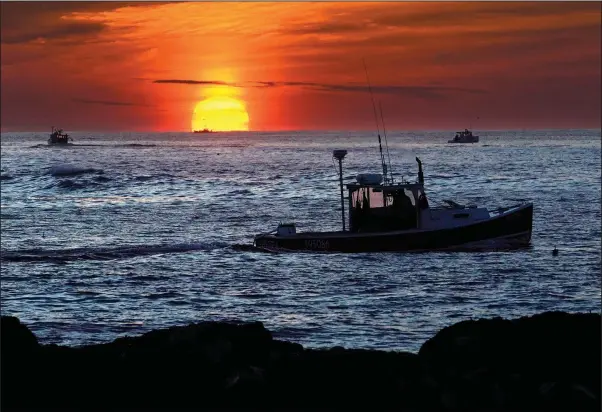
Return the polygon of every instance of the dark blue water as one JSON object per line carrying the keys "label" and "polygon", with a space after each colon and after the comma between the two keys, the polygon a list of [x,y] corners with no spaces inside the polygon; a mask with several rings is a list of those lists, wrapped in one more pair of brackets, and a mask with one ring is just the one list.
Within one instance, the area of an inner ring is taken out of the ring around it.
{"label": "dark blue water", "polygon": [[[270,254],[241,250],[237,245],[250,245],[254,234],[274,229],[279,221],[296,221],[300,230],[338,229],[340,225],[338,181],[330,152],[336,148],[348,149],[344,173],[347,178],[361,172],[380,172],[377,140],[372,133],[244,133],[203,135],[183,134],[112,134],[72,133],[78,146],[63,148],[46,146],[47,134],[2,134],[1,227],[1,314],[19,316],[44,342],[75,345],[105,341],[155,328],[213,319],[260,320],[279,337],[315,347],[332,345],[414,350],[443,326],[468,318],[497,316],[514,317],[549,310],[600,312],[601,220],[601,131],[569,130],[563,131],[481,132],[480,144],[447,145],[451,133],[390,133],[388,138],[394,173],[416,179],[416,155],[423,160],[427,191],[432,201],[447,199],[495,208],[526,200],[534,202],[534,231],[531,249],[502,253],[338,254]],[[550,254],[555,245],[561,251],[558,257]]]}

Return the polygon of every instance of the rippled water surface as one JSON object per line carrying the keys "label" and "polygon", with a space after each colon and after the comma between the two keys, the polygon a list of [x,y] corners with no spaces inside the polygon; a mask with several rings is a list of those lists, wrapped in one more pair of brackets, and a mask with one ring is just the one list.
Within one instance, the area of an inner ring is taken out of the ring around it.
{"label": "rippled water surface", "polygon": [[[482,132],[479,144],[453,145],[445,143],[454,133],[390,133],[388,137],[393,170],[399,176],[416,179],[416,155],[423,160],[427,191],[432,201],[447,199],[494,208],[526,200],[534,202],[534,231],[531,249],[499,253],[316,254],[312,253],[276,254],[254,252],[238,246],[251,244],[254,234],[274,229],[279,221],[294,220],[300,229],[340,229],[338,181],[330,153],[336,148],[348,148],[344,174],[347,179],[360,172],[379,172],[378,144],[373,134],[349,132],[268,134],[109,134],[73,133],[76,147],[47,147],[47,134],[2,134],[1,227],[1,314],[17,316],[35,331],[42,342],[74,345],[111,340],[118,336],[137,334],[156,328],[204,320],[261,320],[280,339],[292,340],[311,347],[334,346],[415,350],[440,328],[463,319],[494,316],[515,317],[547,310],[600,311],[601,217],[601,131],[571,130],[555,131]],[[558,257],[550,254],[555,245],[561,251]]]}

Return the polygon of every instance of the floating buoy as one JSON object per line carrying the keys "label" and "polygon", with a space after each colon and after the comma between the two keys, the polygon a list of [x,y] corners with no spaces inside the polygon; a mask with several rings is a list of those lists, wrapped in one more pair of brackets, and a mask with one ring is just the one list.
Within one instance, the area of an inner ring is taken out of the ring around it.
{"label": "floating buoy", "polygon": [[554,255],[552,256],[557,256],[559,252],[557,248],[555,247],[552,253]]}

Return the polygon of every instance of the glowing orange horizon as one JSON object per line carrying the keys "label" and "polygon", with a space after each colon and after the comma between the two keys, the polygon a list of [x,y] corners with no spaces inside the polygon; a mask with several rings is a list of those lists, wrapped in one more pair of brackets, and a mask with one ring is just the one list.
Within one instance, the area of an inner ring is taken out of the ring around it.
{"label": "glowing orange horizon", "polygon": [[46,130],[49,124],[59,124],[70,130],[186,130],[190,129],[241,130],[367,130],[375,127],[362,59],[367,63],[375,101],[382,103],[387,129],[464,129],[478,116],[478,128],[601,128],[601,28],[599,3],[593,2],[405,2],[388,3],[366,2],[282,2],[130,3],[77,1],[51,7],[33,2],[2,2],[1,106],[2,130]]}

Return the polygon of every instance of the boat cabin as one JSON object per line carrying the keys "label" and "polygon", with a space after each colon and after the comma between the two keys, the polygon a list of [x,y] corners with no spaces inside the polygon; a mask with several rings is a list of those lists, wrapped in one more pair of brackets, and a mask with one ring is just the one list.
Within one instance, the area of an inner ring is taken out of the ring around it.
{"label": "boat cabin", "polygon": [[[416,157],[418,165],[418,178],[416,182],[407,182],[395,183],[392,176],[387,178],[385,174],[358,174],[355,182],[346,185],[348,191],[349,227],[349,232],[355,233],[400,231],[417,229],[422,230],[429,230],[455,227],[491,218],[487,208],[478,208],[474,206],[464,206],[451,201],[446,201],[447,206],[431,208],[424,189],[424,175],[420,159]],[[343,192],[342,159],[347,155],[347,150],[334,150],[333,157],[339,161],[339,175],[341,194],[341,204],[343,227],[345,232],[345,210]],[[383,164],[383,173],[387,170]]]}
{"label": "boat cabin", "polygon": [[[457,227],[465,225],[470,222],[476,222],[489,219],[491,213],[485,208],[480,208],[473,205],[465,206],[446,199],[444,207],[432,207],[429,203],[424,188],[424,184],[420,182],[395,184],[367,183],[364,178],[367,175],[359,175],[356,183],[348,184],[349,232],[382,232],[413,229],[428,230]],[[381,175],[370,175],[372,180],[376,176]]]}
{"label": "boat cabin", "polygon": [[357,183],[347,184],[349,195],[349,227],[351,232],[374,232],[415,229],[420,227],[420,217],[421,211],[428,209],[428,202],[422,183],[381,184],[381,175],[358,175]]}
{"label": "boat cabin", "polygon": [[475,143],[479,141],[479,137],[475,135],[473,135],[472,131],[466,129],[463,131],[456,132],[456,133],[455,137],[447,142],[451,143]]}
{"label": "boat cabin", "polygon": [[50,144],[68,144],[70,139],[71,140],[73,139],[67,134],[63,132],[63,129],[57,128],[56,130],[53,126],[51,134],[48,140],[49,145]]}

